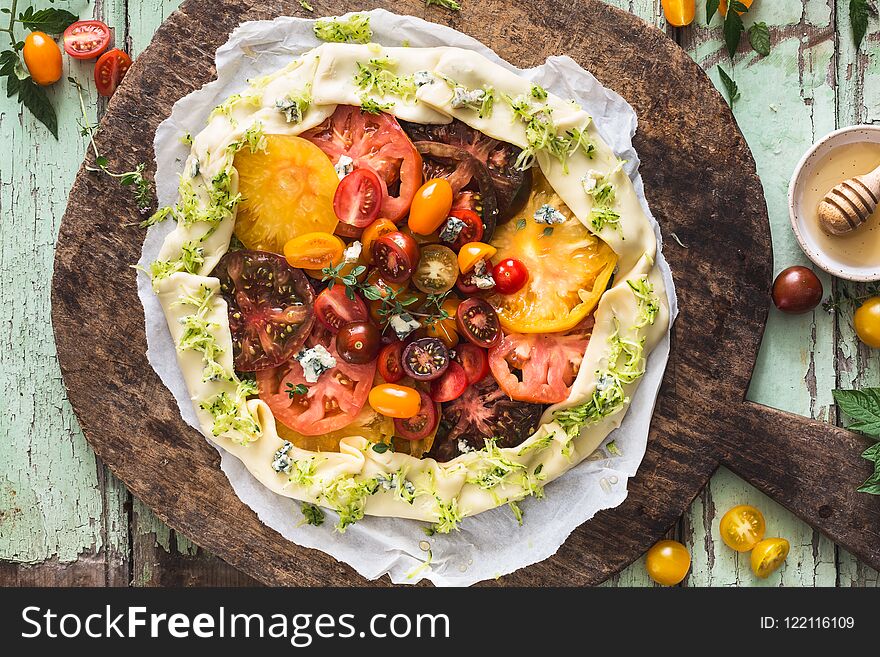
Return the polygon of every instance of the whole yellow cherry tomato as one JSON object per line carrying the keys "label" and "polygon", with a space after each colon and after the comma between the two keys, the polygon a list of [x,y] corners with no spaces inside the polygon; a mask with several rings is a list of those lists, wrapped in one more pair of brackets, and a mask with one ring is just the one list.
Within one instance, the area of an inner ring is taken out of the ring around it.
{"label": "whole yellow cherry tomato", "polygon": [[391,220],[384,218],[379,218],[366,227],[361,235],[362,251],[362,255],[367,264],[372,264],[372,259],[371,248],[374,241],[384,235],[392,232],[396,232],[398,228]]}
{"label": "whole yellow cherry tomato", "polygon": [[855,329],[859,339],[867,345],[874,348],[880,348],[880,296],[875,296],[868,299],[855,311],[854,318]]}
{"label": "whole yellow cherry tomato", "polygon": [[449,182],[444,178],[435,178],[424,183],[416,193],[411,205],[408,223],[411,230],[415,233],[423,235],[428,235],[436,231],[448,217],[452,206],[453,198],[453,191]]}
{"label": "whole yellow cherry tomato", "polygon": [[458,262],[461,273],[467,273],[481,260],[487,260],[493,257],[497,252],[496,248],[488,244],[480,242],[470,242],[463,245],[459,251],[458,256]]}
{"label": "whole yellow cherry tomato", "polygon": [[327,267],[334,267],[342,261],[345,244],[338,236],[325,232],[310,232],[289,240],[284,246],[284,254],[289,265],[296,268],[312,270],[320,270]]}
{"label": "whole yellow cherry tomato", "polygon": [[[430,324],[426,328],[426,336],[439,338],[444,343],[447,348],[452,348],[459,343],[459,336],[457,331],[456,316],[456,312],[460,301],[457,297],[451,296],[444,299],[441,305],[441,309],[445,311],[448,316],[446,319],[439,319]],[[435,310],[434,307],[429,310]]]}
{"label": "whole yellow cherry tomato", "polygon": [[671,25],[677,27],[682,27],[688,25],[693,21],[695,14],[695,0],[661,0],[661,2],[667,22]]}
{"label": "whole yellow cherry tomato", "polygon": [[759,542],[752,551],[751,556],[751,567],[756,576],[760,578],[766,578],[773,572],[780,567],[787,557],[790,550],[790,544],[786,539],[780,538],[768,538]]}
{"label": "whole yellow cherry tomato", "polygon": [[690,569],[691,557],[686,547],[679,542],[672,540],[661,540],[649,549],[646,556],[646,569],[651,579],[662,585],[671,586],[678,584],[684,579]]}
{"label": "whole yellow cherry tomato", "polygon": [[765,520],[762,513],[755,507],[747,505],[739,505],[730,509],[722,518],[720,522],[720,534],[723,541],[730,548],[738,552],[748,552],[763,539],[766,529]]}
{"label": "whole yellow cherry tomato", "polygon": [[24,61],[32,78],[37,84],[45,86],[57,82],[62,74],[62,61],[61,52],[58,46],[52,38],[43,32],[37,31],[31,33],[26,37],[23,52]]}
{"label": "whole yellow cherry tomato", "polygon": [[408,386],[387,383],[378,385],[371,389],[368,399],[371,407],[378,413],[388,417],[405,419],[417,415],[421,407],[421,398],[419,392]]}

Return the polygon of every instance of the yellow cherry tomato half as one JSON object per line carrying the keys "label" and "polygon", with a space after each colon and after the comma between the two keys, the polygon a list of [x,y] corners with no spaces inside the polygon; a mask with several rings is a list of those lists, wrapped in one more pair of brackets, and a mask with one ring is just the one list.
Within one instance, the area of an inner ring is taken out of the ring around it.
{"label": "yellow cherry tomato half", "polygon": [[364,230],[361,236],[362,250],[362,256],[367,264],[372,264],[372,258],[371,249],[373,242],[380,237],[391,232],[395,232],[399,229],[391,220],[384,218],[379,218],[367,226]]}
{"label": "yellow cherry tomato half", "polygon": [[661,0],[661,2],[667,22],[671,25],[677,27],[682,27],[690,24],[693,20],[695,16],[695,0]]}
{"label": "yellow cherry tomato half", "polygon": [[371,407],[378,413],[387,417],[406,419],[413,417],[418,414],[421,407],[421,398],[418,391],[410,387],[387,383],[378,385],[371,389],[368,399]]}
{"label": "yellow cherry tomato half", "polygon": [[310,232],[294,238],[284,244],[284,254],[290,266],[301,269],[320,270],[326,267],[334,267],[342,261],[345,244],[338,236],[325,232]]}
{"label": "yellow cherry tomato half", "polygon": [[26,37],[23,49],[23,57],[28,70],[33,80],[38,84],[44,86],[52,84],[58,81],[62,74],[62,58],[60,48],[50,36],[40,31],[36,31],[31,33]]}
{"label": "yellow cherry tomato half", "polygon": [[686,547],[679,542],[672,540],[661,540],[649,549],[646,556],[646,569],[651,579],[662,585],[671,586],[678,584],[684,579],[690,569],[691,557]]}
{"label": "yellow cherry tomato half", "polygon": [[790,549],[790,544],[786,539],[780,538],[768,538],[759,542],[752,551],[751,556],[751,567],[756,576],[760,578],[765,578],[779,568],[788,556]]}
{"label": "yellow cherry tomato half", "polygon": [[487,260],[493,257],[497,252],[496,248],[488,244],[480,242],[470,242],[463,245],[459,251],[458,256],[458,262],[461,273],[467,273],[481,260]]}
{"label": "yellow cherry tomato half", "polygon": [[720,522],[720,534],[723,541],[730,548],[738,552],[748,552],[763,539],[766,529],[765,520],[762,513],[755,507],[748,505],[739,505],[730,509],[722,518]]}
{"label": "yellow cherry tomato half", "polygon": [[874,348],[880,348],[880,296],[875,296],[868,299],[855,311],[854,318],[854,323],[856,332],[860,340],[867,345]]}
{"label": "yellow cherry tomato half", "polygon": [[412,202],[408,222],[409,228],[415,233],[422,235],[428,235],[436,231],[448,217],[452,206],[453,198],[453,191],[449,182],[444,178],[436,178],[427,181],[419,188]]}

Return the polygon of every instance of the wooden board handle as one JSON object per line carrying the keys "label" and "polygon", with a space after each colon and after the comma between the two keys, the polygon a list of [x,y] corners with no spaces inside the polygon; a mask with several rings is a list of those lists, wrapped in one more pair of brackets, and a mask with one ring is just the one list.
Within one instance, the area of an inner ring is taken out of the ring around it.
{"label": "wooden board handle", "polygon": [[880,570],[880,497],[855,491],[873,471],[872,465],[859,455],[871,444],[869,439],[844,429],[758,404],[746,401],[738,413],[732,413],[727,423],[729,434],[723,438],[721,461],[734,472],[790,510],[809,524],[874,568]]}

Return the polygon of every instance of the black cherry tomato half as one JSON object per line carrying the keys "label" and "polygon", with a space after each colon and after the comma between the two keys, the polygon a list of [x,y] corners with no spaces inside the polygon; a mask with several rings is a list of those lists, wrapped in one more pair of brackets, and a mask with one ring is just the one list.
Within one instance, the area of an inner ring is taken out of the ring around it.
{"label": "black cherry tomato half", "polygon": [[421,338],[411,342],[404,347],[402,354],[402,361],[404,372],[416,380],[427,381],[439,378],[448,368],[450,362],[449,351],[439,338]]}
{"label": "black cherry tomato half", "polygon": [[459,305],[456,315],[457,324],[460,332],[468,341],[477,346],[488,349],[496,345],[502,338],[501,326],[496,311],[488,302],[480,298],[473,297],[464,301]]}
{"label": "black cherry tomato half", "polygon": [[469,296],[478,293],[481,289],[473,282],[473,271],[463,274],[459,274],[455,284],[456,289],[464,296]]}
{"label": "black cherry tomato half", "polygon": [[490,364],[488,354],[486,350],[470,343],[461,343],[456,349],[456,360],[462,367],[466,375],[468,384],[471,385],[483,380],[490,372]]}
{"label": "black cherry tomato half", "polygon": [[450,210],[449,216],[461,219],[465,224],[451,246],[453,250],[457,251],[465,244],[469,242],[476,242],[481,241],[484,231],[482,219],[475,211],[463,208]]}
{"label": "black cherry tomato half", "polygon": [[362,229],[369,225],[378,217],[383,197],[383,190],[378,176],[368,168],[359,168],[346,175],[340,182],[335,192],[333,204],[335,213],[340,222],[356,229]]}
{"label": "black cherry tomato half", "polygon": [[409,278],[413,272],[419,260],[419,247],[413,237],[398,231],[383,235],[374,241],[371,250],[373,261],[382,278],[389,282],[400,283]]}
{"label": "black cherry tomato half", "polygon": [[339,355],[346,362],[352,364],[365,364],[375,360],[379,353],[381,336],[378,328],[373,324],[367,321],[354,321],[342,325],[336,335],[336,348]]}
{"label": "black cherry tomato half", "polygon": [[420,409],[417,414],[412,417],[404,419],[394,418],[395,434],[405,439],[413,441],[420,440],[430,435],[434,430],[439,420],[439,413],[436,405],[425,392],[419,391],[421,402]]}

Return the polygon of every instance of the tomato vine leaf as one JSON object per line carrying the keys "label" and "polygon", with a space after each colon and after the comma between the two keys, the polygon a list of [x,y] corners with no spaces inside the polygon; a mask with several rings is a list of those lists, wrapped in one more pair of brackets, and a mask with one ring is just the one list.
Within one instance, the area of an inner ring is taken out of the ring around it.
{"label": "tomato vine leaf", "polygon": [[720,78],[726,92],[729,104],[732,108],[734,104],[740,97],[740,93],[738,89],[738,85],[736,83],[719,64],[718,69]]}
{"label": "tomato vine leaf", "polygon": [[849,6],[851,27],[855,45],[858,50],[864,38],[867,31],[868,23],[869,7],[868,0],[850,0]]}
{"label": "tomato vine leaf", "polygon": [[706,14],[707,16],[706,21],[707,25],[710,23],[713,17],[718,10],[720,4],[720,0],[707,0],[706,5]]}
{"label": "tomato vine leaf", "polygon": [[769,28],[765,22],[756,22],[749,28],[748,33],[750,44],[754,51],[763,56],[769,55],[771,47]]}
{"label": "tomato vine leaf", "polygon": [[833,397],[839,408],[849,417],[855,421],[846,428],[852,430],[859,431],[879,440],[867,449],[860,455],[874,465],[874,472],[856,491],[874,495],[880,495],[880,388],[865,388],[861,390],[846,390],[838,389],[832,390]]}
{"label": "tomato vine leaf", "polygon": [[748,11],[748,9],[743,3],[736,0],[731,0],[730,6],[724,19],[723,30],[726,45],[730,58],[734,57],[738,48],[741,36],[745,28],[740,14]]}
{"label": "tomato vine leaf", "polygon": [[33,7],[30,7],[23,12],[19,14],[18,21],[26,28],[32,31],[42,31],[48,34],[53,35],[61,34],[72,24],[78,20],[78,16],[66,10],[54,8],[50,8],[34,11]]}

